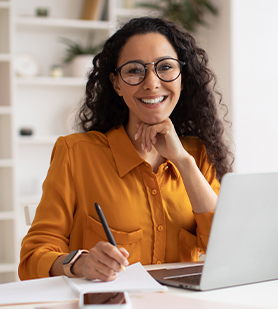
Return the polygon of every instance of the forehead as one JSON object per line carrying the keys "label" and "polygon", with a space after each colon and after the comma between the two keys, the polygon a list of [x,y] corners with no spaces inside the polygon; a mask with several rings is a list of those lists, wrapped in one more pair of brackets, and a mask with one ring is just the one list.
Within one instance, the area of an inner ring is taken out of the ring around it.
{"label": "forehead", "polygon": [[157,33],[149,33],[143,34],[135,35],[129,38],[121,50],[118,61],[118,65],[121,65],[128,61],[135,60],[140,60],[144,62],[152,62],[162,57],[168,56],[170,57],[177,58],[177,53],[172,45],[164,35]]}

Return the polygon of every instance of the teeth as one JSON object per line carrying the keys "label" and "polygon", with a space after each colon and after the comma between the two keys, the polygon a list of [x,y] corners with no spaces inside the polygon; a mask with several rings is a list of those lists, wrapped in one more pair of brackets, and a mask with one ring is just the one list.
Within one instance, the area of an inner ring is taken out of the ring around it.
{"label": "teeth", "polygon": [[164,96],[160,96],[162,97],[159,97],[155,99],[141,99],[142,102],[148,104],[156,104],[162,102],[164,100]]}

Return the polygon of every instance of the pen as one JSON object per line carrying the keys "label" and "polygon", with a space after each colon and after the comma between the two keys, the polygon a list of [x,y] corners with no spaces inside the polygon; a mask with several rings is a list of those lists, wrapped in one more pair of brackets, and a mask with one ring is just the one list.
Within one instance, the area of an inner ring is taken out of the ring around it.
{"label": "pen", "polygon": [[[109,243],[117,247],[117,245],[112,234],[110,229],[108,225],[104,215],[100,206],[98,203],[95,203],[95,208],[99,217],[100,220],[105,232],[108,239]],[[124,272],[125,271],[125,267],[121,264],[121,268]]]}

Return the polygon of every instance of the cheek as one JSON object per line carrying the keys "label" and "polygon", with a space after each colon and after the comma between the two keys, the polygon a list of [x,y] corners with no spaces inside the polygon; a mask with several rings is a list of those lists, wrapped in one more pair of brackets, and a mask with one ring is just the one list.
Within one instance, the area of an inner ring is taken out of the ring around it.
{"label": "cheek", "polygon": [[178,99],[182,90],[182,86],[181,82],[176,81],[178,82],[174,84],[173,83],[172,92],[174,97],[178,97]]}

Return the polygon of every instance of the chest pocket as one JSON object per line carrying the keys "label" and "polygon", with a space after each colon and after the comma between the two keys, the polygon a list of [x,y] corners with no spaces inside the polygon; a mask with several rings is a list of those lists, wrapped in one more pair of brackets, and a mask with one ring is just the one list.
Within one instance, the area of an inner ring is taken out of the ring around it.
{"label": "chest pocket", "polygon": [[[130,232],[126,232],[120,231],[110,228],[116,243],[118,247],[124,247],[130,254],[128,258],[130,264],[138,262],[141,260],[141,251],[143,235],[143,230],[139,229],[135,231]],[[89,250],[93,247],[100,241],[108,241],[102,225],[101,223],[89,216],[87,216],[85,234],[83,240],[83,247]]]}

